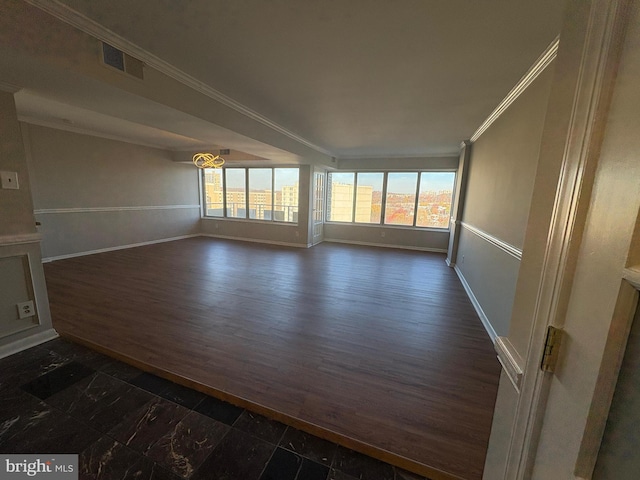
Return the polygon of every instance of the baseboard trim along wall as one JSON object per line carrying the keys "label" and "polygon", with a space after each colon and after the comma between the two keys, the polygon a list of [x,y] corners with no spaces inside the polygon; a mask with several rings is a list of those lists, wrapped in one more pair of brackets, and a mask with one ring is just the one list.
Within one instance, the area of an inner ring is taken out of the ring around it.
{"label": "baseboard trim along wall", "polygon": [[59,336],[57,332],[52,328],[12,342],[8,344],[0,346],[0,359],[14,354],[56,338]]}
{"label": "baseboard trim along wall", "polygon": [[503,241],[498,238],[491,235],[484,231],[464,222],[458,223],[464,228],[475,235],[500,249],[501,250],[519,260],[521,260],[522,256],[522,250],[515,247]]}
{"label": "baseboard trim along wall", "polygon": [[155,240],[117,246],[88,251],[79,252],[63,255],[43,258],[42,261],[44,263],[89,255],[119,250],[160,243],[195,237],[202,236],[199,234],[193,234],[189,235],[186,235]]}
{"label": "baseboard trim along wall", "polygon": [[325,238],[324,242],[334,243],[349,244],[366,246],[379,247],[398,249],[421,251],[431,252],[436,253],[447,253],[447,249],[442,249],[423,247],[402,245],[386,244],[370,242],[354,241],[349,240],[333,239],[329,239]]}
{"label": "baseboard trim along wall", "polygon": [[495,344],[498,337],[495,331],[488,318],[484,312],[479,302],[475,296],[472,290],[458,266],[454,266],[454,270],[458,276],[469,298],[481,321],[484,327],[492,342]]}

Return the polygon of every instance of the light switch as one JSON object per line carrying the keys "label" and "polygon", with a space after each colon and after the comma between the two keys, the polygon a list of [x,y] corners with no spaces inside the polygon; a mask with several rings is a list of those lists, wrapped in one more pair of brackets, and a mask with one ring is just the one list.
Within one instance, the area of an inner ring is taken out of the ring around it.
{"label": "light switch", "polygon": [[17,172],[0,171],[0,176],[2,189],[19,189],[18,176]]}

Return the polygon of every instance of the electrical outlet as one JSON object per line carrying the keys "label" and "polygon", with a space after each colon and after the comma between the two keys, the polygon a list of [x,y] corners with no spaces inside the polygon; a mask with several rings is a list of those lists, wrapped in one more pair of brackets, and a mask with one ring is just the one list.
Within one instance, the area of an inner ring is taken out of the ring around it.
{"label": "electrical outlet", "polygon": [[18,303],[17,305],[19,318],[22,319],[31,317],[35,315],[35,310],[33,301],[28,301],[26,302]]}
{"label": "electrical outlet", "polygon": [[17,172],[1,171],[0,176],[1,185],[2,189],[19,189],[18,176]]}

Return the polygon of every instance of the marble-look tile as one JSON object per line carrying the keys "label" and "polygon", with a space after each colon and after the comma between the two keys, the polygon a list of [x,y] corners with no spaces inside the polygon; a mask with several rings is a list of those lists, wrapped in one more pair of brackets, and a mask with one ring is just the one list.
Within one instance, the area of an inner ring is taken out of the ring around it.
{"label": "marble-look tile", "polygon": [[109,357],[83,346],[61,338],[57,338],[42,345],[42,347],[60,356],[65,362],[74,361],[90,367],[97,370],[113,360]]}
{"label": "marble-look tile", "polygon": [[190,411],[186,408],[163,399],[156,397],[141,408],[127,417],[109,432],[110,436],[138,452],[146,453],[156,441],[172,430]]}
{"label": "marble-look tile", "polygon": [[357,478],[346,474],[333,468],[331,468],[327,480],[362,480],[361,476]]}
{"label": "marble-look tile", "polygon": [[155,398],[153,395],[102,373],[98,372],[76,385],[49,398],[47,402],[65,411],[74,417],[78,418],[103,432],[107,432],[124,420],[130,414]]}
{"label": "marble-look tile", "polygon": [[161,397],[190,409],[192,409],[208,396],[195,390],[173,383],[172,383],[158,395]]}
{"label": "marble-look tile", "polygon": [[58,368],[56,368],[20,387],[27,392],[43,400],[69,387],[90,375],[94,374],[94,370],[86,366],[76,362],[70,362]]}
{"label": "marble-look tile", "polygon": [[109,437],[104,436],[81,453],[79,457],[79,464],[80,478],[88,480],[163,480],[176,480],[180,478],[163,469],[157,464]]}
{"label": "marble-look tile", "polygon": [[279,422],[272,420],[260,415],[245,410],[235,422],[233,426],[238,429],[255,436],[272,444],[277,445],[286,430],[287,426]]}
{"label": "marble-look tile", "polygon": [[199,468],[191,480],[208,480],[212,479],[223,480],[258,480],[270,458],[275,448],[273,445],[233,428],[224,438],[220,444]]}
{"label": "marble-look tile", "polygon": [[328,466],[322,465],[311,460],[303,458],[303,462],[298,474],[297,480],[327,480],[330,469]]}
{"label": "marble-look tile", "polygon": [[38,402],[36,407],[31,406],[21,411],[14,409],[13,416],[3,421],[0,427],[0,451],[6,453],[77,453],[96,440],[100,436],[97,431],[42,402]]}
{"label": "marble-look tile", "polygon": [[327,466],[331,466],[336,450],[336,444],[330,442],[292,427],[288,427],[283,437],[280,442],[280,446],[312,460]]}
{"label": "marble-look tile", "polygon": [[180,476],[187,478],[193,474],[219,443],[228,431],[230,427],[195,412],[191,412],[157,441],[147,453],[148,457]]}
{"label": "marble-look tile", "polygon": [[333,465],[334,469],[357,478],[365,478],[369,480],[395,480],[395,469],[390,465],[346,448],[339,446],[337,450]]}
{"label": "marble-look tile", "polygon": [[302,463],[302,457],[281,448],[277,448],[273,454],[259,480],[296,480],[298,472]]}
{"label": "marble-look tile", "polygon": [[197,405],[194,410],[215,420],[232,426],[244,410],[241,408],[213,397],[207,396],[204,400]]}
{"label": "marble-look tile", "polygon": [[145,372],[130,380],[129,383],[149,392],[154,394],[160,396],[163,391],[170,387],[173,383],[163,378],[157,376],[150,373]]}
{"label": "marble-look tile", "polygon": [[10,387],[16,387],[28,382],[50,371],[63,365],[66,362],[56,354],[47,350],[43,350],[32,348],[17,353],[0,360],[0,389]]}
{"label": "marble-look tile", "polygon": [[112,360],[112,361],[100,367],[98,370],[113,377],[128,382],[133,379],[137,377],[143,373],[142,371],[132,366],[120,361],[116,360]]}

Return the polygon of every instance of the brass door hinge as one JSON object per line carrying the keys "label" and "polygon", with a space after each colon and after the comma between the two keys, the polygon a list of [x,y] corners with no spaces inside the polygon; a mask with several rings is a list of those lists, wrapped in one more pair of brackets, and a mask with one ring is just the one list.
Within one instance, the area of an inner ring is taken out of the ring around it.
{"label": "brass door hinge", "polygon": [[562,338],[563,330],[552,326],[548,326],[547,333],[545,341],[543,354],[540,367],[543,372],[554,372],[558,357]]}

